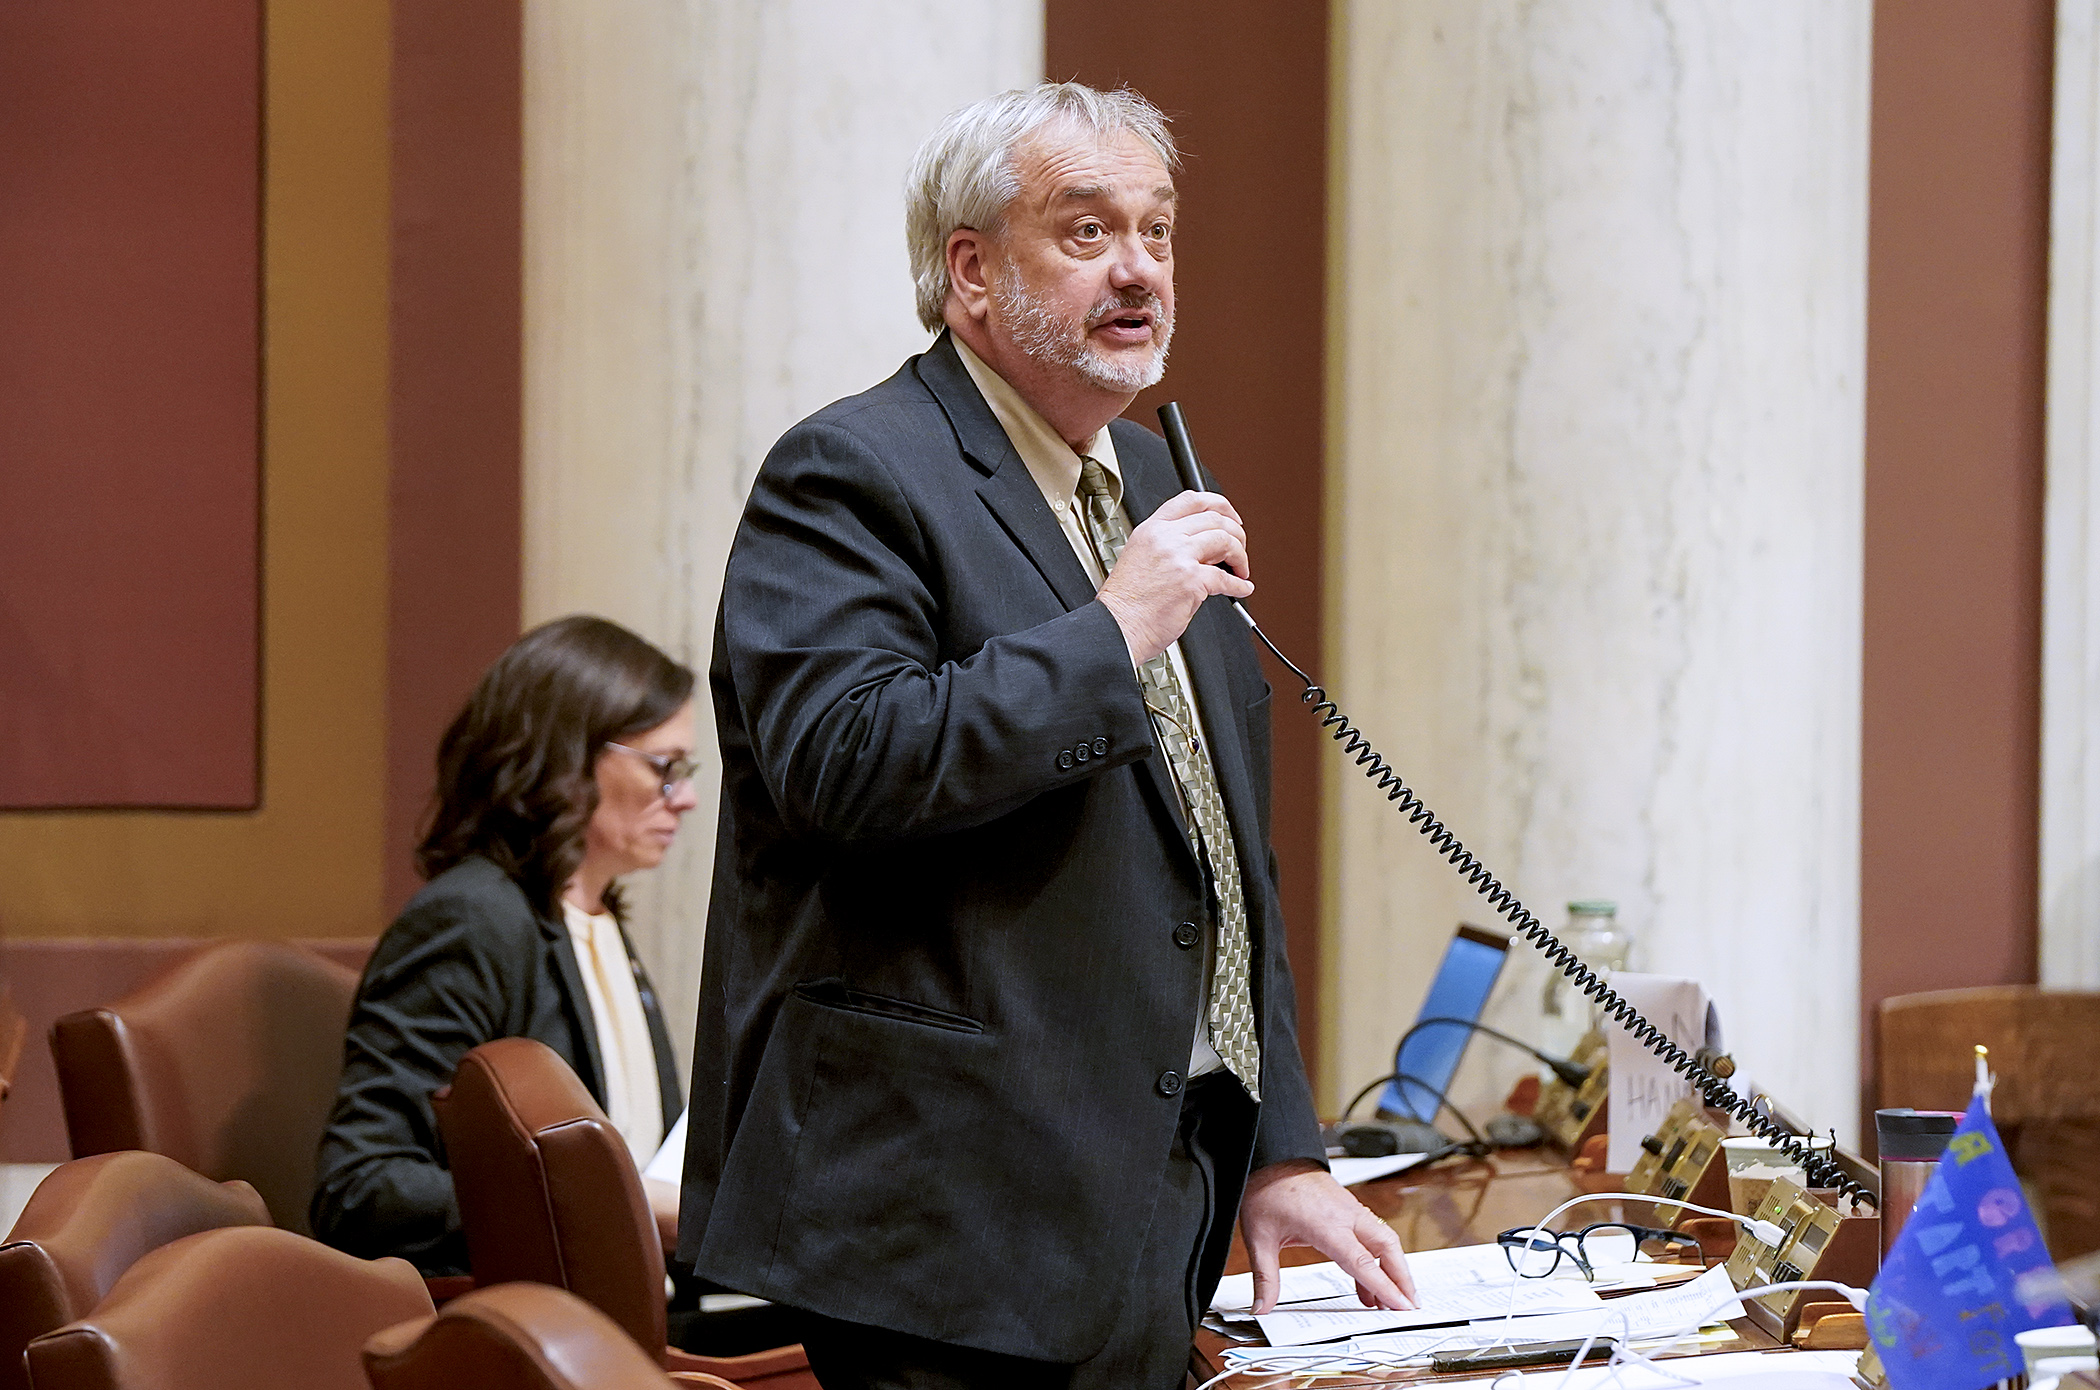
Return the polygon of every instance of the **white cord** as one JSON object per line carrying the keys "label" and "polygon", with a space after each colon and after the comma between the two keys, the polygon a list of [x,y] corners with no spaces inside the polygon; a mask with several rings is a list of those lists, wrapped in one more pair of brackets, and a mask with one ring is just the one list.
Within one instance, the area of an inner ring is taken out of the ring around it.
{"label": "white cord", "polygon": [[[1868,1296],[1868,1291],[1834,1281],[1822,1280],[1805,1280],[1762,1285],[1734,1292],[1673,1332],[1660,1335],[1670,1343],[1699,1330],[1710,1317],[1740,1299],[1796,1290],[1823,1289],[1840,1293],[1857,1310],[1864,1311]],[[1619,1371],[1626,1365],[1637,1364],[1670,1381],[1689,1386],[1699,1383],[1658,1366],[1647,1355],[1632,1348],[1626,1339],[1617,1344],[1607,1368],[1611,1371],[1611,1383],[1623,1387]],[[1587,1353],[1605,1329],[1600,1326],[1581,1345],[1555,1390],[1567,1390]],[[1627,1314],[1622,1309],[1614,1313],[1622,1330],[1628,1326]],[[1660,1339],[1654,1336],[1644,1336],[1643,1341]]]}
{"label": "white cord", "polygon": [[1354,1372],[1373,1373],[1402,1363],[1373,1358],[1335,1353],[1277,1351],[1267,1355],[1246,1358],[1199,1386],[1197,1390],[1208,1390],[1235,1376],[1243,1374],[1268,1375],[1336,1375]]}

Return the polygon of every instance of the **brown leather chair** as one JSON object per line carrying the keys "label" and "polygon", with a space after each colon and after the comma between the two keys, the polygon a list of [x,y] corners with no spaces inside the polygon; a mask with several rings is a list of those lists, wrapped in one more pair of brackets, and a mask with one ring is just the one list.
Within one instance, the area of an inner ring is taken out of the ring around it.
{"label": "brown leather chair", "polygon": [[23,1350],[31,1339],[88,1314],[102,1301],[120,1276],[145,1254],[183,1236],[222,1227],[270,1225],[261,1197],[245,1182],[216,1183],[161,1155],[135,1151],[100,1155],[60,1165],[39,1184],[0,1250],[0,1390],[24,1390]]}
{"label": "brown leather chair", "polygon": [[240,1227],[187,1236],[140,1258],[90,1316],[32,1340],[25,1355],[32,1390],[272,1390],[293,1385],[305,1390],[368,1390],[359,1356],[364,1343],[380,1330],[433,1311],[421,1277],[405,1260],[363,1261],[292,1233],[267,1227]]}
{"label": "brown leather chair", "polygon": [[123,1000],[59,1019],[50,1035],[74,1157],[127,1149],[160,1152],[213,1179],[243,1179],[259,1190],[277,1226],[305,1234],[320,1136],[332,1106],[341,1070],[343,1037],[358,978],[353,972],[304,950],[278,942],[232,942],[208,948]]}
{"label": "brown leather chair", "polygon": [[731,1382],[701,1373],[666,1374],[616,1323],[572,1293],[537,1283],[510,1283],[475,1292],[447,1304],[437,1315],[383,1331],[365,1344],[364,1362],[373,1390],[670,1390],[678,1384],[738,1390]]}
{"label": "brown leather chair", "polygon": [[462,1059],[451,1086],[435,1098],[476,1283],[483,1288],[522,1279],[568,1289],[595,1307],[669,1369],[701,1372],[769,1390],[817,1390],[800,1345],[733,1357],[697,1357],[666,1346],[665,1267],[659,1232],[626,1144],[561,1056],[534,1039],[506,1038],[476,1047]]}
{"label": "brown leather chair", "polygon": [[2100,992],[2054,991],[2028,986],[1993,986],[1899,996],[1882,1001],[1879,1018],[1879,1105],[1962,1111],[1969,1104],[1974,1084],[1974,1045],[1986,1045],[1997,1081],[1990,1106],[2015,1168],[2036,1192],[2051,1253],[2060,1262],[2100,1248],[2100,1035]]}

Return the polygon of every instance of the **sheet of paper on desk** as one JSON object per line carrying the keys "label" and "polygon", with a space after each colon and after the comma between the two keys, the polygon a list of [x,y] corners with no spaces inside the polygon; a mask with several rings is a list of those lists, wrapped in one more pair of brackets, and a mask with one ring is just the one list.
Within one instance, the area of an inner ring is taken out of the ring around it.
{"label": "sheet of paper on desk", "polygon": [[686,1149],[687,1115],[681,1112],[665,1139],[644,1170],[643,1176],[677,1186],[682,1184],[682,1165]]}
{"label": "sheet of paper on desk", "polygon": [[[1418,1289],[1427,1298],[1436,1298],[1440,1289],[1481,1286],[1501,1289],[1506,1294],[1515,1276],[1499,1245],[1479,1244],[1408,1253],[1407,1259]],[[1355,1296],[1355,1281],[1331,1262],[1283,1268],[1280,1305],[1296,1305],[1318,1300]],[[1647,1287],[1656,1282],[1652,1276],[1636,1274],[1634,1267],[1608,1266],[1608,1272],[1621,1278],[1589,1287],[1573,1263],[1564,1263],[1562,1273],[1548,1280],[1525,1283],[1596,1292],[1614,1287]],[[1224,1276],[1210,1306],[1227,1317],[1250,1317],[1252,1298],[1252,1274]],[[1669,1268],[1643,1263],[1639,1269]]]}
{"label": "sheet of paper on desk", "polygon": [[[1480,1244],[1409,1253],[1407,1258],[1418,1287],[1425,1295],[1445,1285],[1496,1284],[1506,1289],[1515,1275],[1498,1245]],[[1282,1268],[1279,1304],[1287,1305],[1355,1295],[1355,1281],[1331,1262]],[[1210,1306],[1228,1316],[1249,1316],[1254,1292],[1251,1272],[1222,1277]]]}
{"label": "sheet of paper on desk", "polygon": [[1255,1318],[1264,1336],[1273,1347],[1301,1345],[1396,1328],[1423,1327],[1512,1314],[1528,1319],[1536,1315],[1595,1309],[1602,1301],[1583,1285],[1541,1280],[1524,1282],[1513,1289],[1509,1285],[1463,1284],[1423,1287],[1421,1306],[1408,1312],[1365,1308],[1354,1293],[1310,1304],[1293,1305]]}
{"label": "sheet of paper on desk", "polygon": [[[1659,1390],[1663,1387],[1718,1385],[1734,1390],[1853,1390],[1852,1372],[1858,1362],[1858,1352],[1787,1352],[1777,1356],[1761,1352],[1736,1352],[1667,1362],[1669,1379],[1641,1367],[1614,1370],[1601,1367],[1578,1371],[1569,1382],[1572,1390]],[[1436,1390],[1490,1390],[1492,1379],[1440,1382]],[[1565,1372],[1555,1371],[1551,1385],[1558,1390]]]}
{"label": "sheet of paper on desk", "polygon": [[[1698,1322],[1702,1325],[1743,1316],[1742,1305],[1734,1296],[1724,1268],[1717,1266],[1698,1278],[1666,1289],[1639,1293],[1596,1304],[1579,1312],[1523,1316],[1513,1323],[1504,1322],[1502,1306],[1494,1308],[1490,1316],[1462,1326],[1355,1336],[1346,1341],[1322,1343],[1320,1351],[1400,1363],[1426,1358],[1430,1352],[1498,1345],[1514,1340],[1527,1342],[1578,1339],[1597,1333],[1632,1342],[1675,1335]],[[1223,1353],[1233,1364],[1262,1355],[1260,1348],[1232,1348]]]}
{"label": "sheet of paper on desk", "polygon": [[1376,1180],[1405,1170],[1426,1161],[1428,1154],[1415,1153],[1362,1158],[1342,1157],[1328,1159],[1330,1169],[1336,1180],[1345,1186]]}
{"label": "sheet of paper on desk", "polygon": [[[1282,1285],[1279,1303],[1293,1303],[1336,1296],[1354,1291],[1354,1281],[1342,1273],[1333,1262],[1284,1267],[1280,1272]],[[1224,1276],[1220,1281],[1211,1303],[1212,1309],[1228,1315],[1250,1316],[1253,1298],[1253,1277],[1251,1272]]]}
{"label": "sheet of paper on desk", "polygon": [[[1607,1025],[1610,1071],[1607,1170],[1616,1174],[1630,1171],[1639,1154],[1641,1140],[1657,1130],[1673,1105],[1692,1091],[1684,1079],[1622,1026]],[[1688,1053],[1703,1046],[1722,1047],[1718,1016],[1698,981],[1618,971],[1611,974],[1610,984],[1628,1003]]]}

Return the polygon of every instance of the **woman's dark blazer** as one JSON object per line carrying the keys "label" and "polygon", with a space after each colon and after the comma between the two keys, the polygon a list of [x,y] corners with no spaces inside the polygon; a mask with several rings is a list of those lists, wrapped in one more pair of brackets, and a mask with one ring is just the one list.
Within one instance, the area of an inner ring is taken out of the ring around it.
{"label": "woman's dark blazer", "polygon": [[[468,1263],[453,1186],[430,1101],[431,1093],[450,1082],[462,1056],[481,1043],[512,1036],[535,1037],[566,1059],[601,1106],[605,1102],[603,1072],[593,1019],[566,925],[533,907],[518,884],[489,860],[472,857],[428,882],[380,939],[363,975],[350,1019],[336,1104],[320,1145],[317,1186],[309,1213],[318,1238],[359,1257],[401,1256],[429,1274],[464,1272]],[[680,1112],[681,1092],[655,991],[628,945],[654,1047],[666,1128]]]}

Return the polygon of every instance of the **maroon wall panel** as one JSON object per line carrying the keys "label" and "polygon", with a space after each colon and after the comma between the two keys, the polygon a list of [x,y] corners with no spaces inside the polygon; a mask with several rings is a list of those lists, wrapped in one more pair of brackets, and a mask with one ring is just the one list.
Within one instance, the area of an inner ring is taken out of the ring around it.
{"label": "maroon wall panel", "polygon": [[[1141,395],[1128,415],[1156,431],[1158,403],[1179,399],[1201,456],[1247,521],[1256,595],[1249,605],[1281,647],[1316,676],[1321,671],[1327,108],[1327,7],[1252,0],[1163,0],[1138,7],[1114,0],[1047,0],[1046,67],[1050,78],[1135,88],[1167,112],[1185,158],[1176,241],[1177,322],[1171,364],[1162,386]],[[1268,676],[1278,691],[1274,716],[1274,836],[1299,999],[1299,1036],[1308,1064],[1317,1072],[1320,903],[1320,764],[1322,739],[1297,699],[1300,683],[1271,661]]]}
{"label": "maroon wall panel", "polygon": [[2046,297],[2054,12],[2051,0],[1952,0],[1934,5],[1877,3],[1874,24],[1867,338],[1861,851],[1863,1105],[1873,1105],[1874,1021],[1881,998],[1916,991],[2036,979],[2041,558],[2043,520]]}
{"label": "maroon wall panel", "polygon": [[521,606],[522,216],[522,126],[521,15],[517,0],[395,0],[393,8],[390,503],[386,893],[389,912],[403,904],[421,882],[412,864],[417,825],[433,793],[436,743],[487,665],[518,636]]}
{"label": "maroon wall panel", "polygon": [[0,456],[0,808],[139,806],[246,808],[258,802],[260,0],[10,0],[0,7]]}

